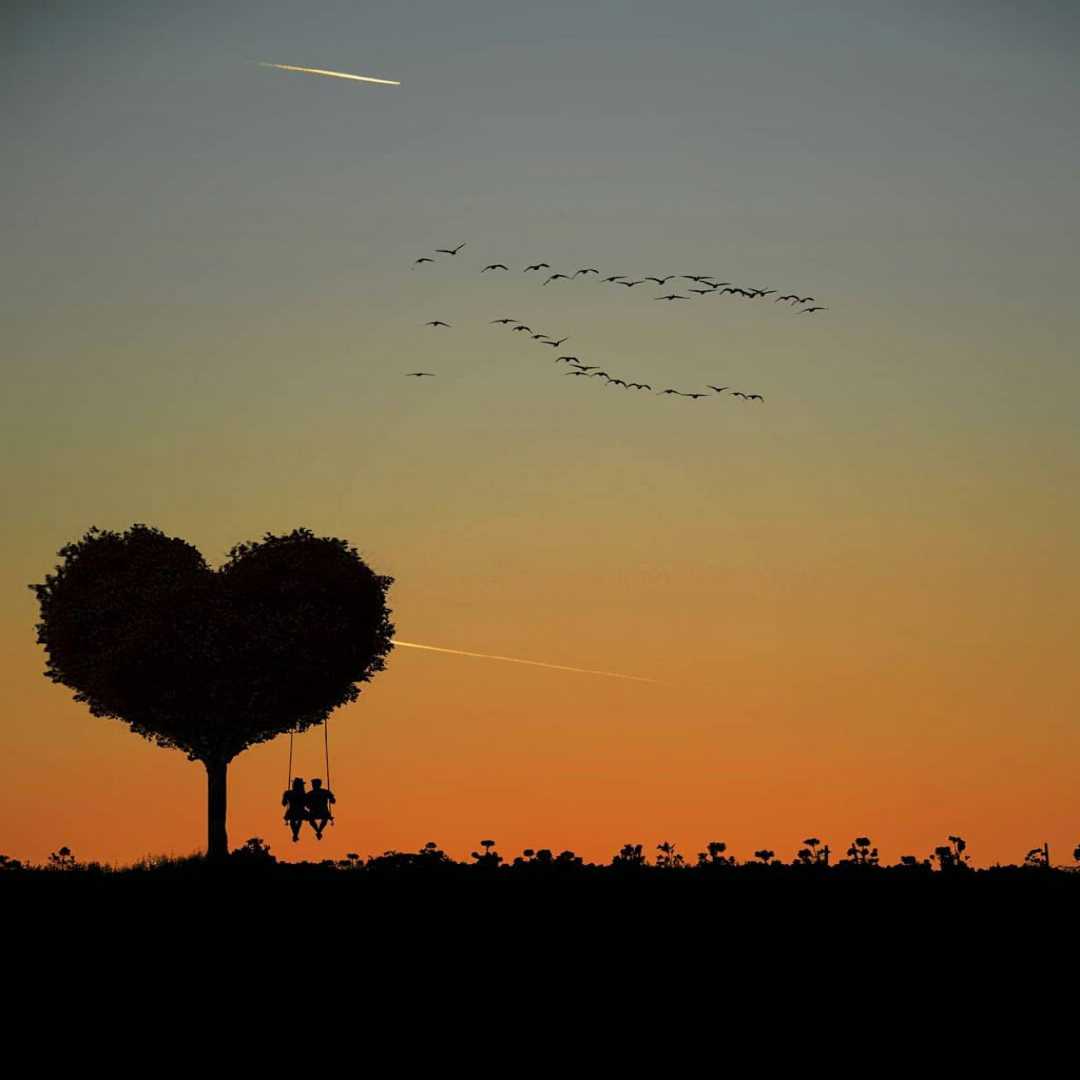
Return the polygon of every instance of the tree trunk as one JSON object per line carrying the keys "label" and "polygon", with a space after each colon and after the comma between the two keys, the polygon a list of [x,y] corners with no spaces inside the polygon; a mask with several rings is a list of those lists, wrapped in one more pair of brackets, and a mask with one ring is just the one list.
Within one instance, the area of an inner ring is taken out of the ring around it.
{"label": "tree trunk", "polygon": [[207,856],[210,861],[222,861],[228,856],[228,844],[226,822],[227,800],[227,761],[210,761],[204,763],[207,771],[208,783],[208,825]]}

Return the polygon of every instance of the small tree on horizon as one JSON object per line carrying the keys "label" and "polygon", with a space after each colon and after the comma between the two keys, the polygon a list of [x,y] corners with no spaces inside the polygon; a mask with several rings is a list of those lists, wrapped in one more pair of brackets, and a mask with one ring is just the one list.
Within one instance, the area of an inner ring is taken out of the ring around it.
{"label": "small tree on horizon", "polygon": [[42,584],[31,585],[41,608],[36,640],[46,648],[48,679],[75,690],[75,700],[87,704],[92,715],[121,719],[136,733],[162,747],[178,749],[206,768],[208,783],[208,856],[227,857],[227,764],[249,746],[326,721],[335,708],[358,699],[360,685],[383,668],[394,630],[384,598],[393,578],[377,575],[345,540],[316,536],[305,528],[232,547],[222,568],[214,572],[195,546],[138,523],[122,533],[92,529],[59,552],[62,561]]}

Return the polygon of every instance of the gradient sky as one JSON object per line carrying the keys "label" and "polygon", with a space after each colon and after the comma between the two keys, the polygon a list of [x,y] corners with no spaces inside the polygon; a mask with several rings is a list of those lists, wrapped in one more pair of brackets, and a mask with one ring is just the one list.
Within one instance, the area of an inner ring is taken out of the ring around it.
{"label": "gradient sky", "polygon": [[[43,580],[60,546],[88,529],[147,522],[194,542],[215,563],[233,543],[301,525],[354,542],[375,568],[397,578],[390,595],[399,637],[410,641],[655,677],[662,687],[405,649],[330,729],[340,818],[323,843],[288,844],[278,805],[289,753],[282,738],[244,753],[230,768],[230,841],[263,835],[276,852],[299,858],[416,848],[433,838],[459,858],[490,836],[505,854],[542,845],[605,860],[623,843],[674,840],[689,856],[716,838],[742,857],[765,845],[787,859],[809,834],[840,848],[868,833],[889,861],[964,834],[976,862],[1015,861],[1046,839],[1061,862],[1080,839],[1079,499],[1080,171],[1080,11],[1070,3],[797,2],[426,2],[12,3],[0,12],[3,246],[0,250],[4,551],[0,569],[2,852],[39,861],[63,843],[85,859],[195,851],[205,840],[204,770],[89,713],[43,677],[30,582]],[[831,309],[803,319],[766,302],[646,303],[640,289],[528,284],[518,268],[533,260],[616,273],[696,273],[816,296]],[[645,381],[688,387],[719,380],[764,393],[765,405],[636,396],[557,376],[548,351],[486,322],[505,314],[571,339],[575,355]],[[359,84],[259,67],[260,60],[400,79],[401,87]],[[297,741],[299,774],[321,774],[321,741],[316,731]],[[413,258],[464,241],[458,260],[413,271]],[[499,279],[478,269],[496,260],[516,268]]]}

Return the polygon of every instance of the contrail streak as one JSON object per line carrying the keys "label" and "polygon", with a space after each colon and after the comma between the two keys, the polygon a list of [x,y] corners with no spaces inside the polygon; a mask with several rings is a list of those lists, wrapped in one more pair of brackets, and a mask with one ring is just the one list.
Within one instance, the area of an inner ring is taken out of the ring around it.
{"label": "contrail streak", "polygon": [[407,642],[394,639],[392,643],[396,646],[470,657],[489,659],[565,671],[651,683],[657,683],[658,680],[639,676],[567,666],[525,659],[460,650]]}
{"label": "contrail streak", "polygon": [[289,71],[307,73],[363,82],[398,86],[402,84],[397,81],[364,76],[319,69],[267,62],[259,62],[259,65]]}

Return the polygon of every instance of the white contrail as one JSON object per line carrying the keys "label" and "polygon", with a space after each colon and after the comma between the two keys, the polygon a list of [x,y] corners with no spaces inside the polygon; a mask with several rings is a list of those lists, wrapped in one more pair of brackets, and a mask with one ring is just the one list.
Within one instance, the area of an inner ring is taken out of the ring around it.
{"label": "white contrail", "polygon": [[391,642],[396,646],[432,651],[442,653],[503,661],[565,671],[652,683],[658,683],[655,679],[633,675],[588,669],[524,659],[433,646],[407,642],[395,639]]}
{"label": "white contrail", "polygon": [[307,73],[356,81],[397,86],[402,84],[398,81],[390,80],[312,68],[266,62],[259,62],[260,66],[265,66],[288,71]]}

